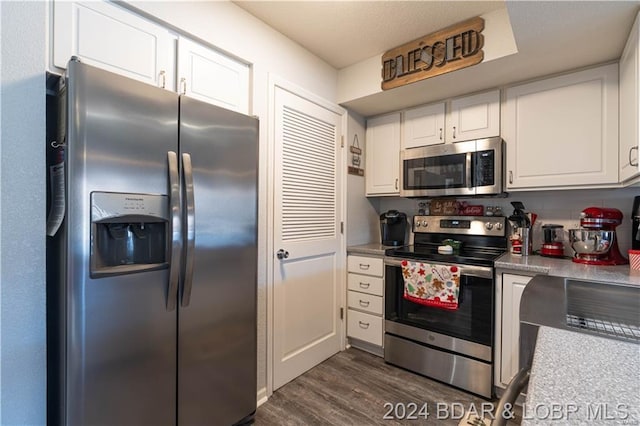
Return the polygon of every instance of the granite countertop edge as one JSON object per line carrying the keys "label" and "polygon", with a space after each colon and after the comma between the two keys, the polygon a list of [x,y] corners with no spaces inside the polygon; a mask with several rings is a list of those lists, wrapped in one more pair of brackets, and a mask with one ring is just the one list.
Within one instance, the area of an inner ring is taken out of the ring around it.
{"label": "granite countertop edge", "polygon": [[523,256],[516,256],[510,253],[506,253],[496,260],[495,267],[499,269],[524,272],[537,274],[537,273],[589,281],[600,281],[618,284],[640,286],[640,271],[631,270],[629,265],[608,266],[588,265],[576,263],[566,258],[550,258],[537,255]]}
{"label": "granite countertop edge", "polygon": [[386,250],[394,248],[398,248],[396,247],[383,245],[379,243],[369,243],[367,244],[353,245],[347,247],[347,254],[366,255],[381,257],[385,257]]}
{"label": "granite countertop edge", "polygon": [[[549,420],[540,417],[548,414],[549,410],[539,410],[540,407],[550,409],[555,406],[560,406],[561,423],[566,424],[583,424],[589,420],[598,420],[592,417],[600,409],[608,408],[608,415],[617,416],[615,424],[637,424],[640,420],[640,380],[637,373],[640,369],[640,352],[638,344],[542,326],[538,335],[522,424],[523,426],[536,425]],[[586,346],[591,350],[585,351]]]}

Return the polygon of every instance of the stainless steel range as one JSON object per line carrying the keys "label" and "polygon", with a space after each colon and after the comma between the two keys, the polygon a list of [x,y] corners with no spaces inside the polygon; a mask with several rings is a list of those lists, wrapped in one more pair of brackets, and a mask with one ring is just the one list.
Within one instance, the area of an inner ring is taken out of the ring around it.
{"label": "stainless steel range", "polygon": [[[415,216],[413,221],[414,245],[387,250],[385,260],[385,361],[487,398],[492,398],[494,283],[494,261],[507,250],[506,226],[505,217],[421,216]],[[460,278],[457,310],[419,304],[405,298],[405,285],[401,264],[403,260],[431,264],[454,265],[458,267]],[[452,254],[440,254],[438,248],[446,238],[462,242],[460,248]]]}

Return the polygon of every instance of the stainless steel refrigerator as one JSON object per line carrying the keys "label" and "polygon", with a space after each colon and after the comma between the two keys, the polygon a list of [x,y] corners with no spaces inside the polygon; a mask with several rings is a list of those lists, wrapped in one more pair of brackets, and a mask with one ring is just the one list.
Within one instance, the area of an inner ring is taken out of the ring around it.
{"label": "stainless steel refrigerator", "polygon": [[53,149],[64,150],[63,175],[51,184],[65,204],[57,210],[61,220],[48,242],[48,324],[49,366],[48,413],[51,424],[84,425],[229,425],[250,420],[256,408],[257,176],[258,120],[70,60],[66,75],[60,78],[58,101],[58,142]]}

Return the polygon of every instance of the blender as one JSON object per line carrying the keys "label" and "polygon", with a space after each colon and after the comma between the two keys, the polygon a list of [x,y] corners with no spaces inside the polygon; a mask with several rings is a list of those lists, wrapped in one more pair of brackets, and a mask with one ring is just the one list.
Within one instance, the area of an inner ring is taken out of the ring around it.
{"label": "blender", "polygon": [[564,257],[563,232],[563,226],[556,224],[546,224],[542,226],[543,238],[543,243],[541,247],[540,254],[541,256],[554,257]]}
{"label": "blender", "polygon": [[620,252],[618,246],[615,228],[622,223],[623,215],[620,210],[612,208],[590,207],[583,210],[580,215],[580,223],[581,229],[573,229],[569,230],[569,237],[571,246],[575,253],[573,262],[592,265],[621,265],[630,263]]}

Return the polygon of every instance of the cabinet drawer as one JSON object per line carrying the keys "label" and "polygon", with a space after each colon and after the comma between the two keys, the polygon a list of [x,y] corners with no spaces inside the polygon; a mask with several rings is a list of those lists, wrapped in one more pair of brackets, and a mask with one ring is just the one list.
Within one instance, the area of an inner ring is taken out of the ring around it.
{"label": "cabinet drawer", "polygon": [[348,290],[352,290],[356,291],[370,294],[378,296],[383,296],[383,278],[364,275],[358,274],[348,273]]}
{"label": "cabinet drawer", "polygon": [[364,311],[376,315],[382,315],[383,309],[382,297],[374,295],[352,291],[348,291],[348,308],[353,309]]}
{"label": "cabinet drawer", "polygon": [[378,346],[382,346],[383,328],[383,318],[368,314],[359,312],[349,309],[348,312],[347,335],[350,337],[365,341]]}
{"label": "cabinet drawer", "polygon": [[348,271],[356,273],[381,277],[383,276],[384,267],[382,258],[373,258],[369,257],[349,255],[348,258]]}

